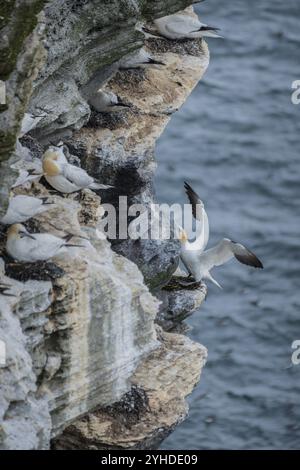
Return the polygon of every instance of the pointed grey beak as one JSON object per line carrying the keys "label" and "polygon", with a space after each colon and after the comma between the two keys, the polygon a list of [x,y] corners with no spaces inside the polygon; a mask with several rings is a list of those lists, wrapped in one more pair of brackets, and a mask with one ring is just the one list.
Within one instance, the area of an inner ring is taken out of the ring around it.
{"label": "pointed grey beak", "polygon": [[40,173],[36,173],[36,169],[31,169],[27,170],[29,176],[36,176],[34,175],[38,176],[39,174]]}
{"label": "pointed grey beak", "polygon": [[124,103],[121,101],[117,101],[119,102],[113,105],[116,106],[125,107],[129,108],[133,106],[132,105]]}
{"label": "pointed grey beak", "polygon": [[163,62],[159,61],[152,58],[150,58],[147,63],[157,65],[167,65]]}
{"label": "pointed grey beak", "polygon": [[35,237],[29,233],[27,232],[22,232],[24,231],[20,232],[21,238],[27,237],[32,239],[35,240]]}

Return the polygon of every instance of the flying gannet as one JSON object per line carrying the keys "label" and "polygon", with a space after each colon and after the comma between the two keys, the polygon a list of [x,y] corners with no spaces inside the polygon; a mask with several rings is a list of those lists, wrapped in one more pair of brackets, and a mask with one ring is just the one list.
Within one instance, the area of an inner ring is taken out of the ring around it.
{"label": "flying gannet", "polygon": [[149,52],[144,49],[146,48],[142,48],[137,52],[133,52],[135,53],[131,54],[121,62],[120,69],[127,69],[142,68],[146,67],[150,65],[165,65],[165,63],[161,61],[154,59]]}
{"label": "flying gannet", "polygon": [[66,158],[61,156],[62,148],[57,151],[52,147],[47,150],[43,156],[43,168],[44,176],[47,181],[53,188],[62,193],[72,193],[87,188],[98,190],[99,189],[110,189],[112,186],[101,184],[96,182],[93,177],[89,176],[85,170],[67,162]]}
{"label": "flying gannet", "polygon": [[257,268],[263,268],[261,261],[249,250],[246,247],[227,238],[223,239],[214,247],[204,251],[208,242],[209,232],[208,219],[202,202],[199,197],[189,185],[185,182],[185,189],[192,207],[193,216],[203,224],[199,235],[194,242],[189,242],[187,234],[183,229],[180,229],[180,234],[179,238],[181,243],[181,249],[180,256],[183,263],[190,275],[194,278],[197,283],[204,279],[209,280],[220,288],[220,284],[211,276],[210,271],[213,267],[222,265],[234,257],[241,263]]}
{"label": "flying gannet", "polygon": [[191,16],[189,12],[185,11],[184,11],[170,15],[154,20],[154,24],[159,34],[164,37],[172,40],[189,39],[207,37],[222,37],[216,32],[220,30],[218,28],[201,23],[195,16]]}
{"label": "flying gannet", "polygon": [[112,110],[117,107],[123,107],[130,108],[131,105],[123,102],[116,94],[110,91],[105,91],[100,88],[97,92],[92,95],[91,96],[88,101],[91,106],[98,112],[108,112]]}
{"label": "flying gannet", "polygon": [[10,225],[16,223],[21,223],[26,221],[33,217],[46,211],[54,205],[53,203],[49,202],[49,198],[47,197],[38,198],[24,195],[17,195],[10,199],[8,208],[6,214],[0,219],[0,223],[7,225]]}
{"label": "flying gannet", "polygon": [[84,247],[81,245],[69,244],[68,242],[73,235],[68,235],[64,238],[60,238],[48,233],[29,233],[25,227],[21,224],[14,224],[8,229],[7,236],[6,249],[10,256],[12,256],[15,260],[23,262],[28,262],[45,261],[53,257],[67,252],[70,247]]}

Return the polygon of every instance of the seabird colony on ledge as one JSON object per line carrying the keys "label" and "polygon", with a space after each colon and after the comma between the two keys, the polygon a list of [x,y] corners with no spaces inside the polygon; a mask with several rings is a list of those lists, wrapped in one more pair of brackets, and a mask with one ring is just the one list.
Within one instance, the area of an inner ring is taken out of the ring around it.
{"label": "seabird colony on ledge", "polygon": [[[18,195],[11,198],[6,214],[1,218],[0,223],[4,225],[10,225],[7,232],[6,250],[11,257],[20,262],[28,262],[45,261],[53,257],[67,252],[70,248],[77,247],[84,248],[84,246],[69,243],[70,239],[76,235],[68,234],[62,238],[57,237],[49,233],[30,233],[21,223],[52,208],[55,204],[50,202],[48,197],[37,198],[25,195]],[[220,288],[220,283],[211,277],[210,270],[215,266],[220,266],[234,257],[242,263],[258,268],[264,268],[257,256],[242,245],[226,238],[213,248],[205,250],[209,237],[209,227],[208,218],[203,204],[199,197],[186,182],[185,188],[192,207],[193,216],[201,223],[201,230],[194,242],[189,242],[185,231],[180,228],[181,254],[181,259],[189,273],[197,283],[204,279],[210,280]],[[101,189],[108,189],[112,186],[102,184],[96,181],[83,169],[69,163],[64,153],[62,146],[50,146],[43,155],[41,168],[35,168],[27,170],[19,170],[19,176],[12,188],[37,180],[44,176],[47,182],[57,191],[61,193],[72,193],[87,188],[96,190]],[[202,23],[186,10],[181,12],[158,19],[154,21],[155,35],[170,40],[178,40],[209,37],[221,37],[218,33],[219,29]],[[111,91],[100,88],[88,99],[89,104],[98,112],[109,112],[118,107],[131,107]],[[144,47],[137,52],[130,54],[117,65],[120,70],[143,68],[153,65],[165,65],[162,61],[156,60]],[[19,138],[35,128],[48,113],[43,112],[39,115],[25,113],[21,126]],[[0,295],[4,296],[13,297],[9,290],[11,286],[0,281]],[[148,29],[142,28],[147,36]]]}

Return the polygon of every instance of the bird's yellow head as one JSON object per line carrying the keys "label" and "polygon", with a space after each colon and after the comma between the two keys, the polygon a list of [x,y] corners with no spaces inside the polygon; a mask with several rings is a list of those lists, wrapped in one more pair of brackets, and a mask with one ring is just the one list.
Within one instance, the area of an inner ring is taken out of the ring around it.
{"label": "bird's yellow head", "polygon": [[27,237],[32,239],[35,240],[35,239],[34,235],[30,234],[22,224],[12,224],[14,225],[10,226],[7,232],[7,240],[18,240],[22,238]]}
{"label": "bird's yellow head", "polygon": [[60,169],[58,164],[57,163],[59,158],[58,153],[50,149],[49,149],[44,153],[43,158],[43,170],[45,175],[50,176],[56,176],[60,174]]}
{"label": "bird's yellow head", "polygon": [[26,230],[24,226],[21,224],[14,224],[10,226],[7,232],[7,238],[10,239],[20,239],[22,231]]}
{"label": "bird's yellow head", "polygon": [[178,237],[180,242],[183,244],[187,242],[188,241],[188,237],[186,231],[184,229],[180,228],[179,231],[179,237]]}

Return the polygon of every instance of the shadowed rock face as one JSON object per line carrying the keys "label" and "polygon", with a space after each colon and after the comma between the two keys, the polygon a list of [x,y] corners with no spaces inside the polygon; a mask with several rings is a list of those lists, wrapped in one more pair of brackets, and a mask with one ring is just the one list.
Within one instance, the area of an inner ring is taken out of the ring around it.
{"label": "shadowed rock face", "polygon": [[[118,212],[119,195],[127,197],[128,204],[139,203],[148,209],[154,200],[153,177],[156,166],[154,155],[155,143],[174,112],[181,106],[206,69],[209,57],[206,43],[199,41],[168,45],[152,39],[144,45],[167,65],[117,72],[117,61],[143,44],[145,38],[133,28],[138,20],[148,20],[177,11],[192,2],[185,0],[119,1],[73,0],[42,2],[27,1],[26,26],[22,22],[21,2],[12,2],[2,40],[5,46],[14,48],[13,60],[0,70],[0,79],[6,80],[7,106],[0,108],[1,144],[0,157],[0,215],[5,212],[7,195],[15,175],[10,166],[14,161],[20,170],[37,164],[48,142],[63,140],[69,151],[68,160],[83,167],[100,181],[114,185],[113,189],[97,193],[87,190],[64,197],[53,193],[44,180],[15,189],[13,193],[52,197],[57,206],[27,223],[31,231],[48,231],[60,237],[69,232],[86,237],[74,239],[83,246],[45,264],[24,265],[13,261],[5,253],[5,235],[1,236],[0,243],[4,264],[1,268],[1,277],[10,285],[15,297],[0,297],[0,340],[7,342],[7,362],[0,370],[0,415],[0,448],[43,449],[49,447],[52,437],[56,448],[92,448],[91,440],[96,448],[149,448],[157,445],[185,417],[187,410],[185,399],[199,379],[206,355],[205,349],[180,335],[166,334],[154,325],[156,319],[169,331],[201,303],[205,293],[160,292],[177,268],[179,247],[175,240],[105,240],[99,228],[103,203],[112,203]],[[112,90],[133,106],[107,114],[91,112],[87,99],[100,85]],[[47,114],[35,130],[21,139],[23,150],[13,152],[24,111],[38,114],[42,111]],[[131,417],[126,416],[127,404],[133,402],[136,413]],[[179,384],[171,379],[177,375],[184,378]],[[15,39],[16,31],[20,33],[24,45]],[[121,422],[121,434],[115,431]],[[105,437],[106,425],[111,430]],[[163,302],[159,309],[158,296]]]}

